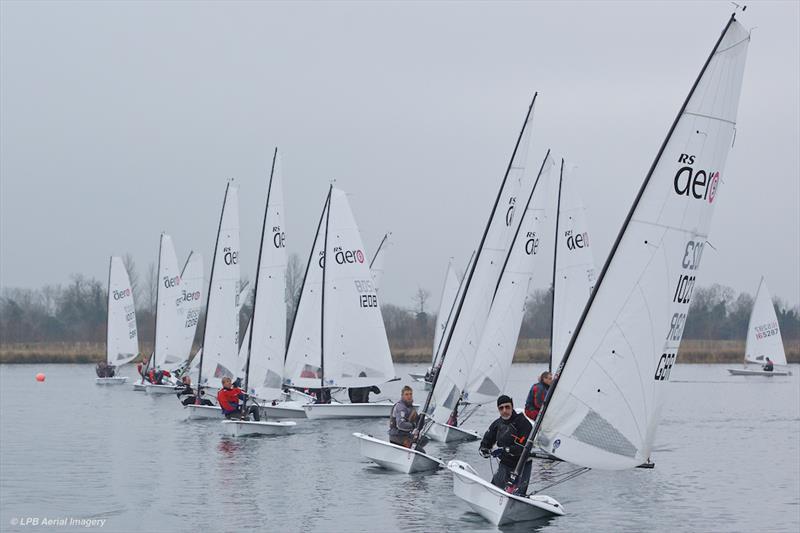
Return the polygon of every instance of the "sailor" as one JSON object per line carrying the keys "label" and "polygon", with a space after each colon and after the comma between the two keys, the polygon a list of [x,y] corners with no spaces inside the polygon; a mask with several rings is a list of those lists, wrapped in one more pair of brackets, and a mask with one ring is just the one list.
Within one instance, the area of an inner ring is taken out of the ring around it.
{"label": "sailor", "polygon": [[[369,393],[379,394],[382,392],[377,386],[373,385],[368,387],[352,387],[348,389],[348,395],[351,403],[369,403]],[[358,377],[367,377],[365,372],[361,371]]]}
{"label": "sailor", "polygon": [[[196,394],[191,385],[191,378],[187,375],[183,375],[180,383],[177,387],[177,396],[180,401],[182,396],[187,396],[180,402],[184,405],[196,404],[197,400]],[[201,404],[204,405],[214,405],[209,399],[202,399]]]}
{"label": "sailor", "polygon": [[[499,466],[491,481],[493,485],[505,489],[506,485],[518,462],[532,428],[530,421],[521,413],[514,412],[513,401],[508,395],[501,395],[497,400],[497,407],[500,415],[489,427],[480,443],[480,454],[484,457],[494,456],[499,458]],[[514,493],[525,495],[531,474],[532,460],[530,457],[525,464]],[[492,447],[496,445],[497,449],[492,452]]]}
{"label": "sailor", "polygon": [[115,373],[115,367],[105,362],[99,362],[96,366],[96,373],[99,378],[109,378],[114,377]]}
{"label": "sailor", "polygon": [[763,365],[762,369],[767,372],[772,372],[774,369],[774,365],[770,358],[766,356],[766,363],[767,364]]}
{"label": "sailor", "polygon": [[540,376],[539,381],[532,386],[527,397],[525,405],[525,416],[532,420],[535,420],[539,413],[546,397],[548,389],[552,383],[552,375],[549,371],[545,371]]}
{"label": "sailor", "polygon": [[308,388],[305,392],[315,398],[313,403],[318,404],[331,404],[331,394],[329,389],[325,388],[316,389]]}
{"label": "sailor", "polygon": [[222,387],[219,391],[217,397],[219,405],[227,419],[231,419],[236,418],[246,420],[251,413],[255,422],[260,420],[258,409],[257,405],[251,405],[248,409],[246,414],[242,412],[242,407],[238,400],[244,400],[246,396],[244,392],[238,387],[233,387],[231,378],[226,376],[222,378]]}
{"label": "sailor", "polygon": [[413,404],[413,391],[411,387],[406,385],[401,389],[401,400],[396,403],[392,408],[389,423],[389,439],[391,443],[408,448],[410,448],[416,438],[417,442],[417,450],[422,451],[428,439],[423,436],[420,437],[419,432],[416,428],[416,424],[418,419],[418,414]]}

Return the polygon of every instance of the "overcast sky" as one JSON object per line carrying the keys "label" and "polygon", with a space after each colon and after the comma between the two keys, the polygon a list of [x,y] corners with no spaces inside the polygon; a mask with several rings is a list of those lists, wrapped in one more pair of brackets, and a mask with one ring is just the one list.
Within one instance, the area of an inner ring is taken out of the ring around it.
{"label": "overcast sky", "polygon": [[[243,272],[253,278],[272,146],[278,145],[284,160],[287,246],[306,259],[330,178],[347,191],[369,253],[385,231],[394,232],[382,288],[383,300],[406,306],[419,285],[438,297],[448,258],[454,255],[461,269],[480,237],[532,94],[539,90],[531,158],[538,163],[548,146],[577,166],[592,228],[595,260],[601,265],[664,136],[731,12],[731,3],[588,2],[584,3],[303,3],[1,2],[0,11],[0,284],[29,287],[65,282],[75,271],[106,279],[109,254],[133,253],[141,270],[156,259],[160,231],[172,233],[181,263],[192,248],[204,253],[209,267],[226,179],[234,177],[241,190]],[[753,293],[763,273],[774,295],[797,305],[800,297],[800,2],[752,3],[739,20],[753,31],[740,106],[737,132],[710,238],[714,248],[704,255],[701,285],[717,282]]]}

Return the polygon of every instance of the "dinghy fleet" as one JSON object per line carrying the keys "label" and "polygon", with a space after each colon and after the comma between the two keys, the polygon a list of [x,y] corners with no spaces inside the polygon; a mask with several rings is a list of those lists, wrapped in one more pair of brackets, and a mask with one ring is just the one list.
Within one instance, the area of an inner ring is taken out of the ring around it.
{"label": "dinghy fleet", "polygon": [[[541,160],[530,152],[538,94],[531,101],[477,245],[460,275],[452,258],[444,276],[429,371],[409,376],[426,387],[410,447],[389,442],[385,435],[353,434],[362,456],[379,467],[406,474],[452,473],[454,493],[465,505],[495,525],[565,514],[562,504],[535,489],[527,494],[518,490],[525,465],[532,461],[564,461],[576,466],[564,481],[590,469],[619,470],[649,465],[671,370],[675,363],[712,218],[724,181],[725,163],[732,144],[750,34],[732,14],[715,43],[643,181],[602,268],[596,269],[589,223],[574,168],[548,150]],[[200,255],[192,252],[180,272],[171,236],[160,235],[154,349],[134,386],[148,394],[175,393],[178,378],[189,375],[195,386],[195,401],[183,406],[188,419],[218,419],[230,436],[287,434],[305,419],[390,418],[394,404],[388,400],[353,403],[338,398],[344,390],[365,390],[406,376],[396,376],[379,303],[379,286],[390,235],[385,235],[370,260],[345,191],[329,185],[311,244],[296,310],[288,329],[285,296],[287,262],[282,170],[276,148],[267,182],[250,321],[241,344],[239,340],[239,311],[247,293],[241,285],[238,186],[226,184],[205,300],[202,296],[203,264]],[[484,480],[466,460],[443,461],[425,449],[424,442],[454,443],[479,440],[482,428],[468,428],[471,415],[504,393],[525,310],[530,285],[540,280],[553,287],[550,365],[555,377],[530,433],[522,438],[519,460],[505,487]],[[132,289],[121,258],[112,256],[109,271],[107,367],[119,367],[137,357],[138,342]],[[750,364],[787,365],[774,309],[762,278],[750,323],[745,360]],[[211,400],[227,378],[243,382],[242,412],[255,414],[224,418],[222,409]],[[201,311],[205,309],[203,338],[197,353],[190,354]],[[731,374],[780,375],[788,369],[730,369]],[[123,383],[126,377],[97,377],[98,384]]]}

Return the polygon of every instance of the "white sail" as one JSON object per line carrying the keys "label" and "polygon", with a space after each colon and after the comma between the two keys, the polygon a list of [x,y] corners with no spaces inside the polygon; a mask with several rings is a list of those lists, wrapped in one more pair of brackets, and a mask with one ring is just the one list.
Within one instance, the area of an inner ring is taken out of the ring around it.
{"label": "white sail", "polygon": [[281,398],[282,378],[286,345],[286,312],[285,297],[287,258],[285,243],[284,210],[282,179],[279,159],[276,151],[268,192],[257,274],[253,312],[251,323],[252,331],[248,331],[243,341],[244,346],[249,346],[249,359],[248,392],[263,400],[272,400]]}
{"label": "white sail", "polygon": [[446,275],[441,294],[439,309],[437,315],[434,336],[432,359],[432,364],[435,364],[440,349],[443,336],[452,310],[455,304],[459,289],[460,281],[452,264],[452,259],[448,264]]}
{"label": "white sail", "polygon": [[191,252],[188,257],[181,274],[181,287],[178,306],[179,322],[182,326],[182,339],[180,352],[185,360],[190,357],[202,306],[202,286],[204,274],[202,254]]}
{"label": "white sail", "polygon": [[284,368],[284,384],[298,387],[318,388],[322,385],[321,336],[321,304],[322,274],[324,259],[325,222],[330,199],[328,195],[325,202],[313,243],[305,273],[300,296],[291,330]]}
{"label": "white sail", "polygon": [[370,272],[360,234],[345,193],[333,187],[330,196],[330,210],[327,219],[327,240],[324,289],[323,328],[323,374],[325,386],[333,387],[354,387],[374,385],[394,378],[394,368],[376,290]]}
{"label": "white sail", "polygon": [[557,368],[576,326],[596,281],[596,272],[591,246],[592,241],[586,220],[586,211],[573,172],[565,166],[561,182],[557,228],[555,271],[553,278],[553,314],[551,368]]}
{"label": "white sail", "polygon": [[386,233],[381,240],[370,263],[370,270],[376,292],[379,290],[385,267],[385,259],[390,243],[389,238],[392,233]]}
{"label": "white sail", "polygon": [[762,276],[756,295],[749,322],[745,354],[746,361],[765,365],[767,356],[776,365],[786,365],[787,361],[779,325],[772,300],[764,278]]}
{"label": "white sail", "polygon": [[185,347],[185,338],[184,325],[180,315],[182,281],[173,242],[168,234],[162,233],[160,239],[158,273],[157,302],[155,331],[154,360],[150,363],[155,368],[170,368],[185,360],[186,355],[183,351]]}
{"label": "white sail", "polygon": [[649,458],[664,401],[664,391],[677,354],[713,212],[718,199],[726,160],[732,143],[749,36],[747,32],[732,16],[674,123],[643,184],[600,275],[594,291],[566,351],[556,380],[538,422],[536,445],[566,461],[591,468],[620,469],[638,466]]}
{"label": "white sail", "polygon": [[546,276],[550,270],[541,261],[543,249],[552,238],[545,235],[543,231],[550,188],[551,172],[555,164],[554,160],[548,155],[535,189],[524,213],[504,270],[500,279],[485,328],[480,340],[474,365],[471,369],[463,395],[465,401],[476,405],[495,401],[505,389],[525,312],[525,305],[529,292],[529,286],[535,270]]}
{"label": "white sail", "polygon": [[448,332],[442,352],[443,361],[432,392],[431,405],[428,410],[436,422],[446,423],[460,399],[468,377],[488,315],[502,266],[517,226],[514,222],[516,205],[520,191],[529,192],[530,176],[525,172],[534,112],[532,102],[516,148],[502,185],[471,269],[467,274],[464,290],[453,318],[452,331]]}
{"label": "white sail", "polygon": [[239,222],[238,187],[229,183],[227,187],[221,215],[208,293],[202,356],[201,377],[204,385],[219,387],[222,376],[237,377],[238,329],[238,319],[236,302],[240,277],[239,252]]}
{"label": "white sail", "polygon": [[129,362],[137,356],[139,351],[138,338],[133,291],[122,258],[112,255],[109,266],[108,299],[107,336],[107,355],[106,360],[109,365],[119,366]]}
{"label": "white sail", "polygon": [[248,347],[248,340],[251,334],[252,324],[252,317],[248,322],[244,336],[240,342],[237,357],[237,376],[243,376],[246,371]]}

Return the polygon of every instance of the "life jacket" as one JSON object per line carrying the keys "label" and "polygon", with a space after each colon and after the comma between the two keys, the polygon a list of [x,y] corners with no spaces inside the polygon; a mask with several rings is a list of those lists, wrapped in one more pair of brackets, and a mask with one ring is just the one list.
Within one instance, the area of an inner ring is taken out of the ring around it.
{"label": "life jacket", "polygon": [[227,389],[223,388],[218,391],[217,399],[221,409],[226,413],[230,413],[239,409],[239,397],[242,392],[240,388],[236,388]]}
{"label": "life jacket", "polygon": [[529,419],[534,420],[537,418],[546,397],[547,389],[541,381],[535,384],[532,388],[528,400],[529,400],[526,404],[524,412]]}

